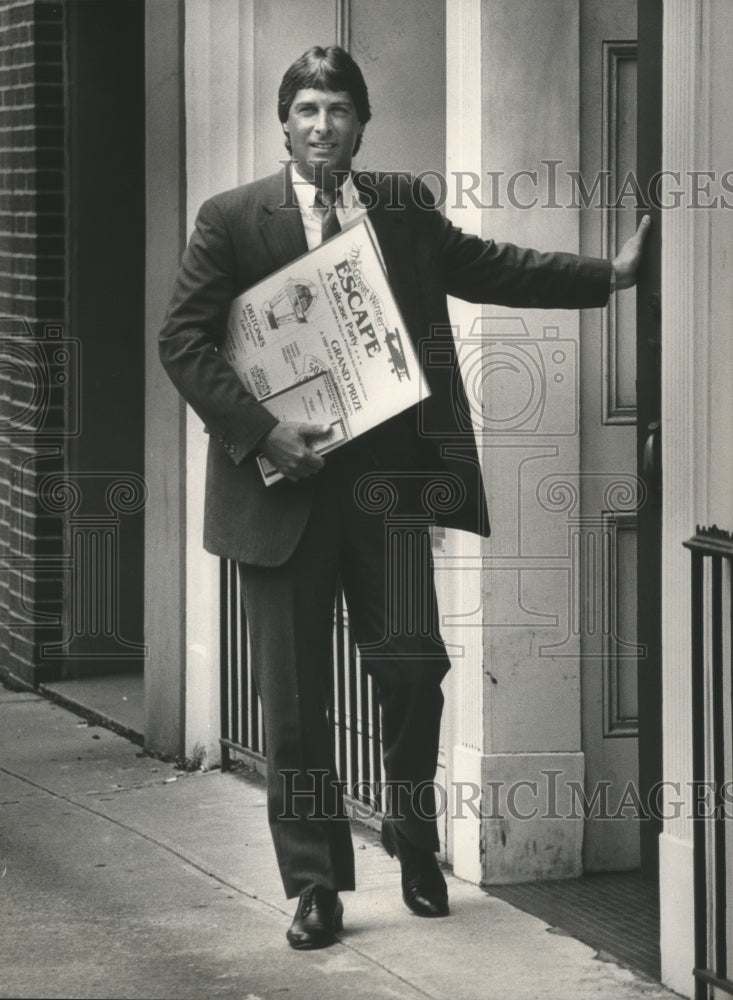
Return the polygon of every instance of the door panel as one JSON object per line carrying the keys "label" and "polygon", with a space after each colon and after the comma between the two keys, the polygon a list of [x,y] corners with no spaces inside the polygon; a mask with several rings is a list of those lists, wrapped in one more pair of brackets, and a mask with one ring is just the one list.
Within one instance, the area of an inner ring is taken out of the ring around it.
{"label": "door panel", "polygon": [[[579,554],[576,569],[581,628],[581,678],[582,744],[585,756],[587,800],[598,804],[585,825],[584,866],[589,871],[630,869],[639,865],[639,827],[631,809],[622,810],[638,783],[638,739],[636,583],[638,492],[636,473],[636,337],[634,290],[615,295],[606,310],[583,313],[581,323],[581,513]],[[585,186],[576,199],[581,205],[581,252],[611,259],[635,227],[633,181],[636,165],[636,3],[632,0],[585,0],[581,5],[581,174]]]}

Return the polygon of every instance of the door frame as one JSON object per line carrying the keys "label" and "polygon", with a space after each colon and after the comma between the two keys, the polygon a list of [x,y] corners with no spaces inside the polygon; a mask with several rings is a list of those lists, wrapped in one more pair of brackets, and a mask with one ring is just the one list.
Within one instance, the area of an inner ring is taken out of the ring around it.
{"label": "door frame", "polygon": [[[652,216],[652,229],[647,239],[637,284],[637,454],[638,474],[646,489],[646,498],[638,513],[637,580],[637,638],[646,650],[638,670],[639,736],[639,793],[641,802],[648,807],[654,805],[654,790],[662,778],[662,500],[661,439],[661,207],[658,198],[639,210],[639,220],[646,211]],[[637,117],[637,177],[640,189],[650,200],[654,192],[650,181],[662,168],[662,44],[663,0],[637,0],[638,90]],[[658,840],[662,827],[661,818],[650,814],[640,822],[640,856],[642,872],[655,879],[658,874]]]}

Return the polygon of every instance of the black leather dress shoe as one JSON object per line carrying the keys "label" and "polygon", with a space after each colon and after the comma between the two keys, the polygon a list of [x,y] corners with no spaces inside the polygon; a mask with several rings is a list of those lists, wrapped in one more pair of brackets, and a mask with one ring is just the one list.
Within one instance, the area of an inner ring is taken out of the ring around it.
{"label": "black leather dress shoe", "polygon": [[289,944],[295,949],[303,950],[323,948],[335,943],[335,934],[343,928],[343,904],[335,891],[315,886],[304,891],[300,896],[294,919],[286,934]]}
{"label": "black leather dress shoe", "polygon": [[391,857],[397,856],[400,862],[402,871],[402,893],[404,902],[412,912],[423,917],[443,917],[449,915],[447,886],[434,853],[411,844],[397,829],[393,823],[385,820],[382,825],[381,839],[383,845]]}

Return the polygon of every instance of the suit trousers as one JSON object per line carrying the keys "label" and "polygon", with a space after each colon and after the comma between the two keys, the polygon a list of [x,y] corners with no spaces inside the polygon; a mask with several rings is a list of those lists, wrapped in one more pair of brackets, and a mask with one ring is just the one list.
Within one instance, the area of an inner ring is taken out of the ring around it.
{"label": "suit trousers", "polygon": [[369,440],[357,439],[328,456],[326,467],[318,473],[312,512],[294,554],[282,565],[270,568],[239,563],[243,602],[248,626],[253,670],[263,709],[267,759],[268,817],[285,893],[290,899],[314,884],[339,891],[354,889],[354,855],[336,767],[328,711],[333,678],[333,632],[335,597],[340,584],[347,604],[350,630],[359,648],[362,665],[375,678],[381,711],[381,733],[389,815],[411,842],[433,851],[439,850],[433,781],[436,773],[443,697],[440,685],[450,665],[439,630],[430,539],[425,523],[386,519],[379,499],[392,488]]}

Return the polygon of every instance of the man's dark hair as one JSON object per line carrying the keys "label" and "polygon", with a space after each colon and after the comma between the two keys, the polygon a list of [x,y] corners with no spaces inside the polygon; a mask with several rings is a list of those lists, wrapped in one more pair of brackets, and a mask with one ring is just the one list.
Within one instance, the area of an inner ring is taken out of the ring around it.
{"label": "man's dark hair", "polygon": [[[371,118],[368,90],[360,68],[348,52],[338,46],[333,45],[326,47],[314,46],[302,54],[285,72],[278,93],[278,116],[281,123],[285,123],[295,96],[299,90],[309,88],[332,91],[346,91],[351,95],[360,125],[365,125]],[[361,141],[360,135],[355,145],[354,154],[358,151]],[[286,148],[291,151],[290,139],[286,136]]]}

